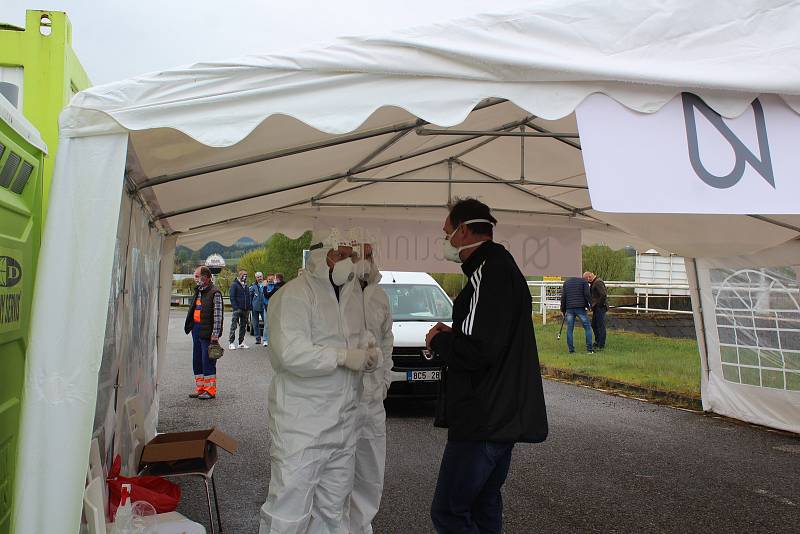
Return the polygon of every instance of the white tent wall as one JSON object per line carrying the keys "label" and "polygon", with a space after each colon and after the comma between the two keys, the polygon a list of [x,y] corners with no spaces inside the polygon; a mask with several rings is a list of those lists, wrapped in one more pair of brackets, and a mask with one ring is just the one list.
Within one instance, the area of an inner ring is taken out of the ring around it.
{"label": "white tent wall", "polygon": [[157,350],[156,381],[156,394],[151,409],[146,418],[148,429],[154,432],[157,426],[159,402],[159,387],[160,381],[166,361],[166,348],[169,325],[171,304],[172,280],[176,242],[176,236],[167,236],[162,239],[160,258],[159,291],[158,300]]}
{"label": "white tent wall", "polygon": [[706,344],[708,370],[702,374],[703,405],[705,410],[780,429],[800,433],[800,296],[800,241],[796,240],[754,255],[723,258],[696,258],[702,316]]}
{"label": "white tent wall", "polygon": [[129,431],[128,416],[125,403],[134,396],[138,396],[139,404],[145,415],[145,434],[148,439],[155,435],[156,423],[156,396],[158,305],[160,292],[159,287],[161,260],[162,236],[150,223],[149,217],[138,202],[133,202],[129,226],[128,244],[125,259],[125,289],[122,301],[122,309],[117,312],[125,318],[122,322],[121,342],[114,357],[119,361],[119,373],[116,388],[116,427],[114,445],[114,454],[121,454],[124,475],[132,475],[137,472],[138,460],[134,454],[136,443]]}
{"label": "white tent wall", "polygon": [[14,498],[14,532],[77,532],[80,523],[82,491],[85,482],[105,333],[114,259],[117,225],[121,203],[127,134],[115,134],[97,137],[64,138],[60,140],[48,214],[40,256],[31,325],[32,331],[47,334],[31,336],[27,357],[25,392],[22,414],[18,466],[19,477]]}
{"label": "white tent wall", "polygon": [[107,315],[105,339],[98,380],[93,436],[98,438],[104,466],[109,468],[113,458],[115,434],[117,426],[116,388],[120,365],[120,355],[122,343],[123,322],[127,321],[124,312],[125,279],[129,233],[134,201],[130,195],[122,194],[121,204],[117,229]]}

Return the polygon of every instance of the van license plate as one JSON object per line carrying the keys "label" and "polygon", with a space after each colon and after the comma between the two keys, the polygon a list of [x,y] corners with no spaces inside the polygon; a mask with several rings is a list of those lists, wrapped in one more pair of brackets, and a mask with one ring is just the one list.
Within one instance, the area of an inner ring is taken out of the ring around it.
{"label": "van license plate", "polygon": [[407,381],[437,381],[441,380],[441,370],[432,370],[418,371],[414,371],[407,371]]}

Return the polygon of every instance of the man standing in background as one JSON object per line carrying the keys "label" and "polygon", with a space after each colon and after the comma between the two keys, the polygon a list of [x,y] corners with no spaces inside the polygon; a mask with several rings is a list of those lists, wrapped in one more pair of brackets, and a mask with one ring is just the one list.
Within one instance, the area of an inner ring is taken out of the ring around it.
{"label": "man standing in background", "polygon": [[592,317],[591,323],[595,338],[594,349],[598,351],[604,349],[606,338],[606,314],[608,310],[607,291],[604,281],[591,272],[586,271],[582,276],[590,285]]}
{"label": "man standing in background", "polygon": [[232,317],[230,325],[229,344],[230,350],[234,350],[238,347],[235,343],[237,324],[239,329],[238,342],[239,340],[238,348],[246,349],[249,348],[244,342],[245,333],[250,309],[250,302],[249,293],[247,285],[247,272],[241,269],[238,273],[238,278],[232,283],[229,293],[229,297],[232,310]]}
{"label": "man standing in background", "polygon": [[564,282],[561,297],[561,310],[565,317],[567,325],[567,333],[566,337],[569,353],[574,353],[573,333],[576,316],[580,319],[584,330],[587,352],[593,354],[592,331],[587,311],[591,306],[590,284],[585,279],[576,277],[571,277]]}
{"label": "man standing in background", "polygon": [[[249,289],[249,295],[252,307],[252,316],[251,318],[252,332],[255,338],[256,345],[261,344],[262,330],[262,321],[266,331],[266,321],[265,317],[266,311],[266,300],[263,274],[260,272],[255,272],[256,281]],[[267,346],[266,335],[263,344]]]}
{"label": "man standing in background", "polygon": [[265,311],[264,315],[263,338],[263,345],[267,347],[269,339],[269,332],[267,315],[266,311],[268,308],[269,299],[273,296],[276,290],[275,281],[275,276],[273,273],[269,273],[263,287],[264,297],[264,307]]}
{"label": "man standing in background", "polygon": [[216,368],[216,361],[209,358],[208,351],[210,343],[217,343],[222,333],[223,313],[223,305],[221,291],[213,284],[211,270],[204,265],[196,269],[194,275],[196,286],[195,296],[188,311],[185,323],[185,334],[192,333],[193,345],[193,367],[195,378],[195,390],[189,397],[199,398],[204,400],[214,398],[217,393]]}

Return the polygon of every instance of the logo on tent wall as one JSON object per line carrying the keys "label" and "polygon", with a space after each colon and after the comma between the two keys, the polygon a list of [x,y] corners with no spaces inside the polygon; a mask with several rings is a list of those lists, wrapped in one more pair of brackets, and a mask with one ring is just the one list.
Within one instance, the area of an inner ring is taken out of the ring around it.
{"label": "logo on tent wall", "polygon": [[[709,107],[698,96],[683,92],[682,99],[690,162],[694,171],[703,182],[712,187],[720,189],[726,189],[734,186],[740,181],[744,174],[747,163],[775,189],[775,182],[763,108],[758,99],[752,101],[758,144],[759,156],[755,155],[733,132],[724,121],[721,116]],[[701,113],[709,122],[724,138],[730,144],[735,156],[735,163],[731,172],[726,175],[718,176],[708,171],[704,165],[700,156],[695,110]]]}
{"label": "logo on tent wall", "polygon": [[527,237],[523,244],[523,251],[524,265],[528,266],[532,265],[539,269],[546,269],[550,264],[550,241],[548,236],[541,239],[534,237]]}

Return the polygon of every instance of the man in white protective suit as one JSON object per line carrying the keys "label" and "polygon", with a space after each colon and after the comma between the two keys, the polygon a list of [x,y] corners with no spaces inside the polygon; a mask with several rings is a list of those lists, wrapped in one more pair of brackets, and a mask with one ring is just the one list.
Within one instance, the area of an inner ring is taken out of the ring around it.
{"label": "man in white protective suit", "polygon": [[306,272],[282,288],[270,302],[268,313],[270,328],[270,359],[274,372],[268,395],[268,419],[271,442],[270,456],[271,476],[267,500],[261,509],[260,534],[339,534],[347,531],[344,507],[353,486],[356,412],[362,389],[363,370],[373,370],[378,365],[378,349],[358,346],[363,339],[364,319],[362,291],[353,274],[352,247],[335,229],[322,236],[314,234]]}
{"label": "man in white protective suit", "polygon": [[379,508],[383,490],[386,452],[386,414],[383,402],[386,397],[391,381],[393,340],[391,311],[386,293],[379,285],[381,275],[376,264],[376,239],[372,236],[360,237],[354,232],[351,236],[356,243],[361,243],[359,257],[355,264],[355,272],[363,290],[367,338],[366,345],[374,344],[381,350],[381,361],[375,372],[364,374],[363,381],[364,388],[356,419],[356,433],[355,472],[354,485],[349,504],[349,516],[350,534],[373,534],[371,523]]}

